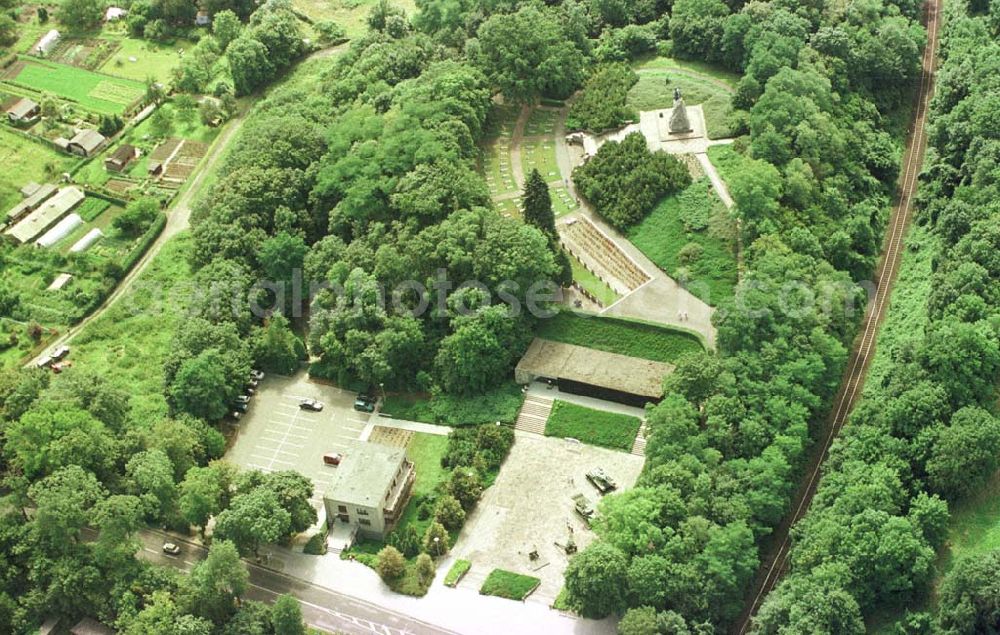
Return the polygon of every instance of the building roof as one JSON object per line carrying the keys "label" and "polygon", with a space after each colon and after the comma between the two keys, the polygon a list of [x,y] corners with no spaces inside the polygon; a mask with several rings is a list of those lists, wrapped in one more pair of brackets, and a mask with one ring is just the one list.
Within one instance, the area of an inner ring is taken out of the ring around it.
{"label": "building roof", "polygon": [[[39,186],[35,184],[36,186],[26,198],[8,211],[8,218],[16,221],[26,214],[26,213],[35,209],[43,202],[52,196],[57,190],[56,186],[51,184],[46,184]],[[22,194],[25,190],[22,187]]]}
{"label": "building roof", "polygon": [[19,119],[29,116],[29,115],[40,106],[37,103],[30,99],[21,97],[23,98],[18,99],[5,108],[7,114]]}
{"label": "building roof", "polygon": [[40,50],[46,52],[60,39],[60,33],[58,30],[52,29],[42,36],[35,47],[36,50]]}
{"label": "building roof", "polygon": [[130,144],[122,144],[106,159],[114,162],[123,164],[126,163],[134,158],[136,153],[136,147]]}
{"label": "building roof", "polygon": [[41,187],[41,185],[33,181],[29,182],[20,188],[20,192],[23,198],[28,198],[37,192],[38,192]]}
{"label": "building roof", "polygon": [[70,144],[80,145],[88,154],[97,149],[100,145],[106,141],[105,137],[95,130],[89,129],[82,129],[70,140]]}
{"label": "building roof", "polygon": [[72,635],[115,635],[116,632],[111,628],[89,617],[85,617],[69,630]]}
{"label": "building roof", "polygon": [[675,369],[670,364],[601,351],[594,349],[536,338],[518,364],[516,372],[542,377],[564,379],[645,397],[658,398],[663,396],[662,382],[664,377]]}
{"label": "building roof", "polygon": [[40,235],[82,201],[85,197],[84,193],[76,187],[70,186],[62,189],[34,211],[6,232],[20,243],[25,243]]}
{"label": "building roof", "polygon": [[405,458],[405,449],[366,442],[357,442],[348,448],[335,473],[332,481],[325,494],[325,498],[341,503],[369,507],[380,507],[384,501],[385,495]]}

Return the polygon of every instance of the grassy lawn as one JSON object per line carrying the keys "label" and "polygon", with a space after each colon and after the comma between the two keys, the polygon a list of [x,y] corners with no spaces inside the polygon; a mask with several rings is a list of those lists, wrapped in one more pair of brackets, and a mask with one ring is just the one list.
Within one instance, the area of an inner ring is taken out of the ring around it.
{"label": "grassy lawn", "polygon": [[169,293],[190,278],[192,272],[188,263],[192,242],[187,233],[168,241],[141,276],[136,287],[98,319],[91,323],[73,340],[73,361],[76,366],[90,369],[118,384],[130,387],[132,409],[135,420],[155,421],[167,415],[168,409],[163,393],[163,365],[169,353],[175,329],[184,317],[187,304],[185,294]]}
{"label": "grassy lawn", "polygon": [[523,600],[534,591],[540,583],[539,578],[516,573],[500,569],[494,569],[485,580],[480,590],[480,594],[501,597],[516,600]]}
{"label": "grassy lawn", "polygon": [[735,90],[740,80],[740,75],[717,66],[699,61],[682,60],[669,57],[649,55],[639,58],[632,68],[636,70],[680,70],[692,73],[696,73],[727,84]]}
{"label": "grassy lawn", "polygon": [[517,189],[513,176],[510,153],[510,146],[514,127],[520,110],[511,106],[495,106],[491,112],[487,125],[488,131],[482,148],[481,163],[481,171],[486,180],[492,197],[516,191]]}
{"label": "grassy lawn", "polygon": [[559,170],[556,157],[554,139],[540,139],[538,140],[524,140],[521,154],[522,168],[526,178],[534,168],[538,170],[547,182],[563,179]]}
{"label": "grassy lawn", "polygon": [[42,143],[33,141],[8,130],[4,127],[0,127],[0,166],[4,166],[0,171],[0,218],[5,218],[8,210],[21,200],[19,189],[30,181],[43,183],[69,170],[77,160]]}
{"label": "grassy lawn", "polygon": [[588,444],[619,450],[630,451],[642,422],[637,417],[593,409],[556,399],[545,428],[545,436],[572,438]]}
{"label": "grassy lawn", "polygon": [[581,262],[575,257],[571,255],[569,257],[572,268],[574,281],[599,300],[605,307],[609,306],[619,299],[619,295],[603,281],[583,266]]}
{"label": "grassy lawn", "polygon": [[443,582],[446,586],[453,587],[458,583],[464,574],[468,572],[471,567],[471,562],[467,560],[457,559],[452,566],[444,578]]}
{"label": "grassy lawn", "polygon": [[732,112],[731,93],[713,82],[683,74],[657,70],[641,73],[637,84],[629,91],[627,102],[629,108],[640,111],[656,110],[671,107],[673,102],[673,90],[678,87],[682,89],[685,102],[688,106],[699,104],[703,107],[708,137],[713,139],[729,137],[733,134],[729,121]]}
{"label": "grassy lawn", "polygon": [[142,82],[151,77],[162,83],[167,83],[171,78],[170,72],[179,64],[181,57],[179,50],[192,48],[195,43],[191,41],[179,40],[169,44],[124,37],[122,38],[113,38],[121,47],[99,67],[101,72]]}
{"label": "grassy lawn", "polygon": [[121,114],[145,93],[145,87],[142,82],[121,78],[111,77],[75,67],[32,58],[14,79],[17,84],[40,92],[49,92],[61,97],[74,101],[84,108],[98,113],[109,114]]}
{"label": "grassy lawn", "polygon": [[[697,296],[714,307],[733,297],[738,275],[735,247],[731,239],[736,234],[725,207],[714,192],[708,179],[703,177],[681,192],[668,196],[642,221],[630,229],[628,236],[632,243],[665,272],[676,278],[683,268],[687,273],[688,287]],[[697,245],[702,251],[694,261],[681,262],[680,251],[688,245]]]}
{"label": "grassy lawn", "polygon": [[696,335],[666,327],[610,317],[585,316],[580,314],[564,311],[551,318],[542,321],[535,335],[544,339],[587,347],[608,352],[673,364],[683,354],[704,350],[701,342]]}
{"label": "grassy lawn", "polygon": [[499,421],[506,423],[512,423],[516,418],[524,397],[521,387],[511,380],[486,394],[470,397],[458,398],[445,395],[432,396],[426,395],[388,395],[383,405],[382,412],[396,418],[435,424],[454,426],[474,425]]}
{"label": "grassy lawn", "polygon": [[495,201],[494,204],[497,210],[501,215],[523,220],[523,214],[520,207],[522,202],[521,198],[509,198],[498,201]]}
{"label": "grassy lawn", "polygon": [[[294,0],[293,4],[295,8],[316,21],[325,19],[329,19],[344,27],[349,38],[356,38],[364,34],[367,30],[366,18],[377,0]],[[414,0],[393,0],[392,4],[405,10],[408,16],[412,16],[416,11],[416,6]]]}

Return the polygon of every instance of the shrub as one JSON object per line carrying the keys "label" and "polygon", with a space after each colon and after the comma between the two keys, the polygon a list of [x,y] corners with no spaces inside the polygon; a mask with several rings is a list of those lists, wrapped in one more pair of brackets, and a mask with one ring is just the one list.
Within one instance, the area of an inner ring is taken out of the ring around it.
{"label": "shrub", "polygon": [[422,585],[429,585],[433,580],[436,570],[433,560],[427,553],[422,553],[417,556],[415,563],[415,572]]}
{"label": "shrub", "polygon": [[464,522],[466,515],[465,511],[459,502],[454,496],[447,495],[440,498],[435,509],[435,520],[440,523],[447,529],[452,530],[456,530],[460,528]]}
{"label": "shrub", "polygon": [[450,548],[450,540],[448,532],[442,524],[438,522],[433,522],[428,527],[423,540],[424,551],[436,557],[439,557],[447,554]]}
{"label": "shrub", "polygon": [[399,550],[392,546],[387,546],[379,551],[375,568],[379,575],[385,580],[392,580],[400,578],[405,573],[406,567],[406,562],[404,556]]}
{"label": "shrub", "polygon": [[446,575],[443,583],[447,586],[452,587],[456,586],[461,579],[471,568],[471,562],[463,559],[456,559],[449,571]]}
{"label": "shrub", "polygon": [[694,263],[702,256],[704,249],[700,244],[693,242],[685,244],[678,253],[679,262],[685,265],[689,265]]}
{"label": "shrub", "polygon": [[326,543],[325,534],[322,532],[311,536],[304,546],[303,551],[305,554],[314,555],[324,555],[326,552]]}
{"label": "shrub", "polygon": [[623,230],[643,219],[664,196],[689,186],[691,179],[687,167],[675,157],[661,151],[650,152],[642,133],[632,133],[620,142],[611,141],[603,145],[591,160],[573,170],[573,179],[583,195],[595,205],[599,213],[615,228]]}
{"label": "shrub", "polygon": [[453,473],[448,485],[449,492],[459,501],[465,510],[470,510],[478,500],[482,493],[483,489],[483,485],[482,480],[477,470],[471,467],[456,467]]}
{"label": "shrub", "polygon": [[343,27],[331,20],[322,20],[315,23],[313,26],[318,35],[319,42],[325,45],[332,45],[340,43],[347,40],[346,31]]}
{"label": "shrub", "polygon": [[568,129],[598,132],[619,127],[637,115],[626,106],[627,95],[632,86],[638,82],[638,75],[624,64],[611,64],[598,69],[585,84],[581,93],[570,109],[566,123]]}

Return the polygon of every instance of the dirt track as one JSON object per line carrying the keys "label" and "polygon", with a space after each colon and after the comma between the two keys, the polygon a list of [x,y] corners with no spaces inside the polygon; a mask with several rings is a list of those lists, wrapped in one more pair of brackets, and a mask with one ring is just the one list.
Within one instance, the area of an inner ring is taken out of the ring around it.
{"label": "dirt track", "polygon": [[923,57],[919,88],[915,98],[914,116],[908,139],[898,186],[898,199],[892,213],[883,244],[883,252],[878,268],[875,293],[867,308],[862,329],[856,337],[826,428],[827,434],[816,449],[788,514],[775,531],[769,552],[764,554],[760,571],[748,596],[748,604],[732,631],[741,635],[749,630],[754,615],[769,592],[776,586],[787,569],[791,542],[789,533],[792,526],[805,515],[818,486],[822,465],[833,441],[839,433],[860,396],[870,362],[874,355],[876,339],[888,307],[895,280],[905,247],[905,240],[926,147],[926,121],[930,98],[933,93],[939,22],[940,0],[928,0],[925,11],[928,40]]}

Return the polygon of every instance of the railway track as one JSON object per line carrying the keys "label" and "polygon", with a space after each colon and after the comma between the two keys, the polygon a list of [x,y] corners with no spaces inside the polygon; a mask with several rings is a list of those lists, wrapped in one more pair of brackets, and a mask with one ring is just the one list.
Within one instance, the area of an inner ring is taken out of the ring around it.
{"label": "railway track", "polygon": [[791,545],[790,530],[805,514],[817,490],[823,463],[834,440],[842,429],[860,394],[875,348],[875,342],[888,307],[893,287],[905,246],[905,239],[926,147],[926,120],[934,81],[941,0],[928,0],[924,8],[928,38],[924,52],[913,120],[899,181],[899,199],[892,212],[876,280],[876,290],[864,316],[862,331],[857,336],[828,422],[827,433],[819,450],[815,455],[790,513],[777,528],[774,541],[777,548],[766,556],[752,592],[751,599],[732,632],[743,635],[750,629],[753,618],[767,594],[776,586],[787,569]]}

